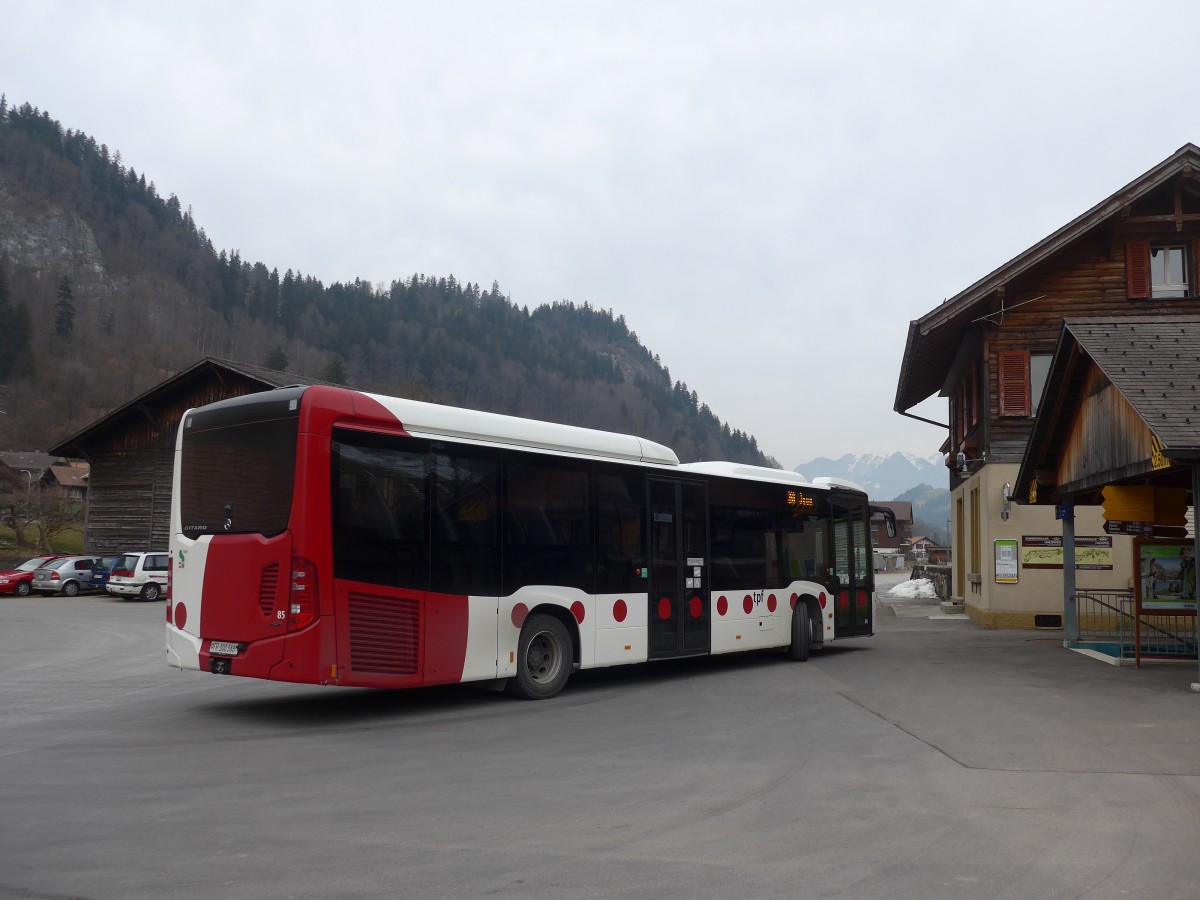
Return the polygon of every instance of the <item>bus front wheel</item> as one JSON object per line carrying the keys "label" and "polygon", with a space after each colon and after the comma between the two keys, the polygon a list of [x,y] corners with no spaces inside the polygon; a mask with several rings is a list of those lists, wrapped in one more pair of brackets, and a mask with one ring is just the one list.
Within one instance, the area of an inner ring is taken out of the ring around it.
{"label": "bus front wheel", "polygon": [[797,603],[792,616],[792,629],[791,643],[788,649],[788,659],[794,661],[805,661],[809,658],[812,636],[812,625],[807,608],[803,603]]}
{"label": "bus front wheel", "polygon": [[573,662],[572,643],[567,628],[557,619],[545,613],[529,616],[522,628],[518,644],[516,676],[508,681],[508,693],[520,698],[534,700],[551,698],[561,692],[570,674]]}

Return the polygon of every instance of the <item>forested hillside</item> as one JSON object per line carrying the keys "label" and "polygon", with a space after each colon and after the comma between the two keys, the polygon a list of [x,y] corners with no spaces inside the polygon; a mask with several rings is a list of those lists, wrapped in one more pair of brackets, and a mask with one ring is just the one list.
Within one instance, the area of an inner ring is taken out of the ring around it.
{"label": "forested hillside", "polygon": [[0,95],[0,410],[0,446],[26,449],[51,445],[207,354],[387,393],[640,435],[668,444],[685,460],[722,459],[772,465],[751,436],[721,420],[639,340],[622,315],[584,303],[559,302],[530,309],[513,302],[494,281],[488,289],[447,276],[400,275],[384,288],[357,279],[327,285],[295,268],[243,260],[237,250],[217,249],[178,197],[160,197],[153,181],[89,135],[71,130],[28,103],[14,108]]}

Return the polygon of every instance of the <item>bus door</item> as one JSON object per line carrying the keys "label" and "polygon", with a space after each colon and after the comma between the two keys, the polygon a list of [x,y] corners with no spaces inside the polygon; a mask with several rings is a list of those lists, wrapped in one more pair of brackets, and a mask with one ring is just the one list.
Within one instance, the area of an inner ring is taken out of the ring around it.
{"label": "bus door", "polygon": [[710,650],[709,568],[707,522],[707,486],[702,483],[652,477],[649,481],[649,506],[651,553],[648,613],[649,619],[649,659],[704,654]]}
{"label": "bus door", "polygon": [[866,503],[848,498],[837,498],[832,503],[832,530],[834,567],[837,584],[834,621],[836,637],[873,634],[872,595],[874,589],[871,552],[868,536],[868,513]]}

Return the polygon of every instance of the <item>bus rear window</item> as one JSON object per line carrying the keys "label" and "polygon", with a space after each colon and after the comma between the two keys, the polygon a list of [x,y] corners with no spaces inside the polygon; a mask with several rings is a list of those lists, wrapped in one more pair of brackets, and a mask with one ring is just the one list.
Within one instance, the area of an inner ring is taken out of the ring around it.
{"label": "bus rear window", "polygon": [[299,418],[293,415],[263,420],[232,422],[225,421],[216,427],[185,429],[182,445],[180,509],[183,535],[194,538],[207,534],[255,533],[269,536],[281,533],[287,528],[291,508]]}

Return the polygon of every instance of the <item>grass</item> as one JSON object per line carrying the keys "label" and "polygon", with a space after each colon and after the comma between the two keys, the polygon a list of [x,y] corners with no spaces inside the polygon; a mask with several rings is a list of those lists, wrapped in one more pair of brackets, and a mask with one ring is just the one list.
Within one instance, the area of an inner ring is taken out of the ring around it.
{"label": "grass", "polygon": [[[0,546],[9,550],[27,552],[31,555],[37,552],[37,527],[29,524],[24,530],[19,541],[12,528],[0,525]],[[56,552],[71,554],[81,554],[83,547],[83,530],[81,525],[72,525],[56,536],[51,542],[51,549]]]}

